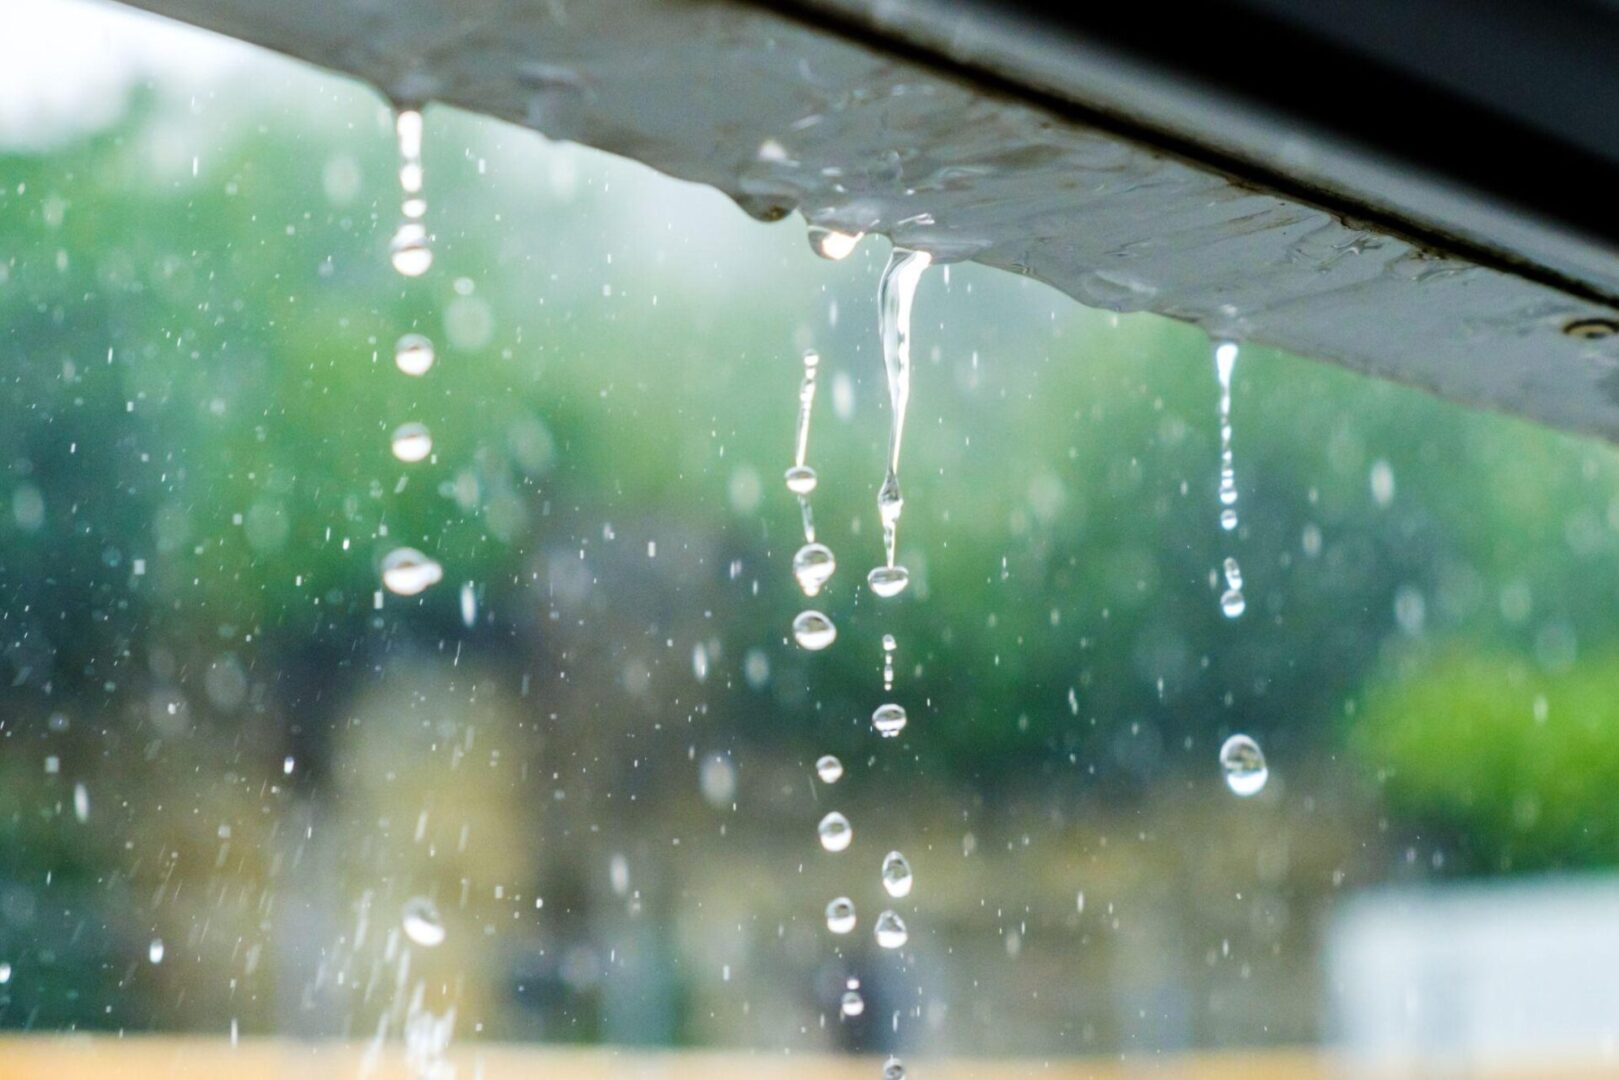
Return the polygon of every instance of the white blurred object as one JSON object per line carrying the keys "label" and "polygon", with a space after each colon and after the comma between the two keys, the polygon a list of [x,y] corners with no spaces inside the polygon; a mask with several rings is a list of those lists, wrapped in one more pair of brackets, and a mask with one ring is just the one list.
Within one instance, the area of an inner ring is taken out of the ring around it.
{"label": "white blurred object", "polygon": [[1619,877],[1546,878],[1522,883],[1387,889],[1363,893],[1343,904],[1328,936],[1327,965],[1335,1030],[1343,1052],[1347,1075],[1473,1076],[1484,1070],[1516,1068],[1526,1077],[1554,1069],[1569,1077],[1619,1060]]}

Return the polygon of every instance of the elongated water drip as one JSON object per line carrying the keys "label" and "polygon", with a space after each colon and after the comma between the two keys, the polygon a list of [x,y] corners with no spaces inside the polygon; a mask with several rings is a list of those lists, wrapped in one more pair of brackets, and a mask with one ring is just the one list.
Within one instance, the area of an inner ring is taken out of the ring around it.
{"label": "elongated water drip", "polygon": [[883,683],[885,692],[891,691],[894,684],[894,656],[897,646],[896,638],[891,634],[884,634],[882,639],[883,661]]}
{"label": "elongated water drip", "polygon": [[[883,530],[885,565],[872,573],[871,587],[880,595],[892,595],[904,588],[904,580],[895,580],[896,563],[897,529],[903,506],[899,477],[900,454],[911,383],[911,318],[914,296],[922,275],[933,260],[928,253],[895,247],[879,282],[878,296],[879,322],[885,371],[891,404],[890,432],[885,476],[878,494],[878,508]],[[878,583],[880,577],[892,591],[887,591]]]}
{"label": "elongated water drip", "polygon": [[1221,527],[1228,531],[1235,529],[1238,523],[1236,504],[1238,496],[1235,480],[1231,414],[1231,388],[1238,347],[1229,341],[1217,344],[1214,352],[1216,372],[1219,385],[1220,471],[1218,494],[1222,509],[1220,519]]}
{"label": "elongated water drip", "polygon": [[803,356],[804,365],[799,394],[799,406],[796,430],[794,465],[788,469],[785,477],[788,488],[798,497],[805,543],[809,545],[815,543],[815,531],[810,496],[817,485],[818,479],[813,469],[807,465],[807,457],[811,417],[817,384],[820,356],[813,350],[806,350]]}
{"label": "elongated water drip", "polygon": [[396,270],[406,276],[415,277],[425,273],[433,261],[424,220],[426,205],[423,195],[423,171],[421,155],[423,123],[422,113],[416,108],[403,108],[398,111],[395,124],[400,157],[399,178],[402,194],[402,221],[391,243],[391,259]]}

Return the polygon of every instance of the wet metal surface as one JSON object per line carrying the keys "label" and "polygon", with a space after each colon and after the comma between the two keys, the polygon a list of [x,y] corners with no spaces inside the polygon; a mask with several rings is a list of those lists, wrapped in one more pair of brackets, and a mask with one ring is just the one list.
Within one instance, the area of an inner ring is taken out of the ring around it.
{"label": "wet metal surface", "polygon": [[[829,30],[737,0],[459,0],[455,5],[416,0],[138,0],[136,4],[362,78],[398,100],[445,102],[637,159],[671,175],[716,186],[757,217],[772,219],[798,210],[809,221],[847,231],[875,232],[944,260],[969,259],[1040,279],[1087,304],[1121,311],[1148,310],[1201,324],[1214,334],[1261,342],[1576,431],[1619,440],[1619,337],[1563,332],[1571,322],[1617,314],[1597,302],[1505,269],[1483,266],[1319,208],[1306,199],[1267,193],[1176,156]],[[1582,278],[1584,297],[1609,294],[1597,259]],[[1526,250],[1531,268],[1547,262]]]}

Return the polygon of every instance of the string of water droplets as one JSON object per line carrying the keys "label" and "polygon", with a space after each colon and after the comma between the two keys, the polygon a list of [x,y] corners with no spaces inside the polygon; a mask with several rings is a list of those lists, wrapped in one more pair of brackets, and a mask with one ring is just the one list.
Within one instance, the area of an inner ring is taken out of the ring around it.
{"label": "string of water droplets", "polygon": [[[1225,532],[1235,532],[1239,522],[1236,506],[1238,499],[1234,463],[1232,420],[1232,386],[1238,348],[1234,342],[1218,342],[1214,349],[1215,370],[1219,387],[1219,426],[1220,448],[1218,495],[1221,508],[1219,522]],[[1221,769],[1229,789],[1238,796],[1249,797],[1263,789],[1268,779],[1268,767],[1259,744],[1246,734],[1234,734],[1225,740],[1218,753]],[[1220,599],[1221,612],[1228,618],[1235,619],[1246,609],[1241,568],[1235,556],[1226,556],[1222,565],[1225,588]]]}

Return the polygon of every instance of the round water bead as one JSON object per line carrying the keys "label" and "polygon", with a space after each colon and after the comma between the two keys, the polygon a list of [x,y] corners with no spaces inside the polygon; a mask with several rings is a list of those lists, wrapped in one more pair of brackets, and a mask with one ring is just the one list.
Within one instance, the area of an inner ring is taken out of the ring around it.
{"label": "round water bead", "polygon": [[440,581],[443,575],[442,567],[439,563],[414,548],[402,547],[389,552],[382,561],[382,578],[384,586],[390,591],[401,596],[415,596]]}
{"label": "round water bead", "polygon": [[401,223],[390,244],[391,261],[397,273],[409,277],[417,277],[426,272],[433,260],[426,227],[419,220],[407,220]]}
{"label": "round water bead", "polygon": [[882,1080],[906,1080],[907,1074],[905,1067],[900,1059],[891,1055],[884,1063],[881,1074]]}
{"label": "round water bead", "polygon": [[793,573],[805,595],[811,597],[817,595],[835,571],[835,555],[825,544],[810,542],[801,547],[794,556]]}
{"label": "round water bead", "polygon": [[1229,588],[1221,595],[1220,604],[1222,613],[1228,618],[1236,618],[1243,614],[1246,608],[1245,597],[1239,588]]}
{"label": "round water bead", "polygon": [[400,337],[396,343],[395,360],[397,368],[407,375],[418,376],[424,375],[433,365],[435,360],[434,345],[425,335],[410,332]]}
{"label": "round water bead", "polygon": [[1234,508],[1227,507],[1222,510],[1220,514],[1220,523],[1223,529],[1227,531],[1234,530],[1238,524],[1238,517],[1237,512]]}
{"label": "round water bead", "polygon": [[843,993],[840,1003],[840,1011],[842,1016],[849,1018],[861,1016],[865,1009],[865,1002],[858,989],[850,988]]}
{"label": "round water bead", "polygon": [[868,584],[877,597],[888,598],[897,595],[907,587],[909,580],[908,570],[902,565],[875,567],[868,575]]}
{"label": "round water bead", "polygon": [[872,714],[872,723],[876,731],[885,738],[894,738],[906,727],[908,719],[905,709],[900,704],[886,703],[877,707]]}
{"label": "round water bead", "polygon": [[902,918],[892,910],[884,910],[877,918],[875,926],[875,937],[878,944],[885,949],[899,949],[908,942],[908,930]]}
{"label": "round water bead", "polygon": [[844,767],[841,761],[836,756],[829,754],[821,757],[817,760],[815,766],[817,775],[822,782],[828,784],[836,783],[842,776],[844,772]]}
{"label": "round water bead", "polygon": [[808,610],[802,612],[794,619],[792,629],[794,638],[800,646],[811,651],[820,651],[832,644],[836,637],[836,627],[826,615],[818,611]]}
{"label": "round water bead", "polygon": [[884,889],[893,898],[903,898],[911,892],[913,884],[913,873],[908,861],[901,852],[894,850],[885,855],[881,868],[881,878]]}
{"label": "round water bead", "polygon": [[391,448],[395,457],[402,462],[413,463],[423,461],[432,451],[432,438],[427,426],[418,422],[408,422],[396,428],[391,437]]}
{"label": "round water bead", "polygon": [[810,245],[817,255],[828,260],[841,261],[853,252],[863,237],[863,233],[847,233],[821,226],[810,224],[807,230],[807,235]]}
{"label": "round water bead", "polygon": [[790,492],[799,495],[806,495],[814,491],[818,482],[818,477],[814,469],[806,465],[800,465],[789,468],[785,474],[785,482]]}
{"label": "round water bead", "polygon": [[402,926],[407,937],[416,944],[425,947],[436,947],[446,939],[446,929],[433,901],[424,896],[416,896],[407,901],[402,910]]}
{"label": "round water bead", "polygon": [[852,900],[847,897],[838,897],[827,904],[826,911],[826,924],[830,932],[839,935],[849,934],[855,927],[857,922],[856,908]]}
{"label": "round water bead", "polygon": [[835,853],[845,851],[852,843],[852,827],[847,819],[842,813],[834,811],[825,815],[817,827],[821,844],[826,851]]}
{"label": "round water bead", "polygon": [[1219,757],[1228,787],[1238,796],[1247,797],[1257,794],[1264,788],[1268,779],[1268,768],[1262,751],[1258,744],[1247,735],[1235,734],[1226,740],[1220,750]]}

